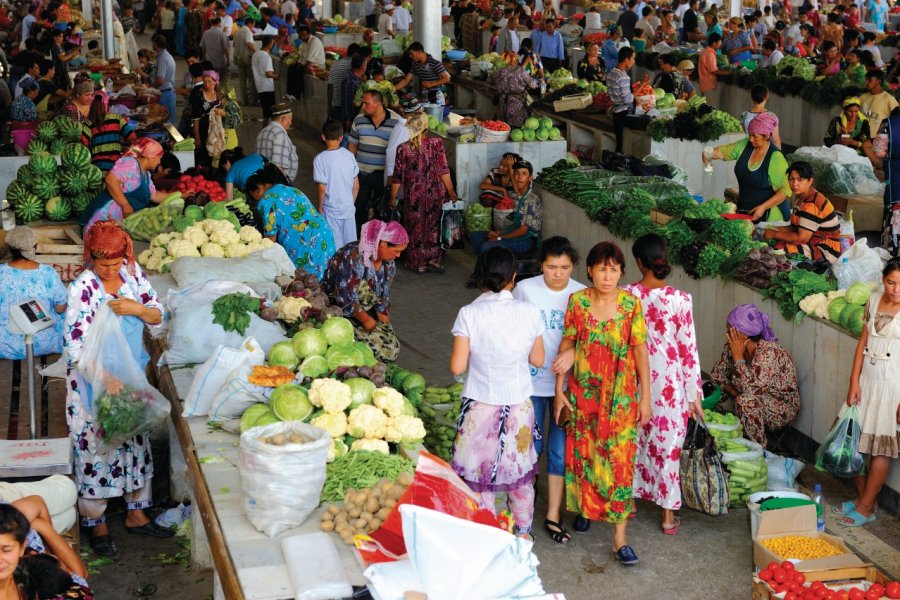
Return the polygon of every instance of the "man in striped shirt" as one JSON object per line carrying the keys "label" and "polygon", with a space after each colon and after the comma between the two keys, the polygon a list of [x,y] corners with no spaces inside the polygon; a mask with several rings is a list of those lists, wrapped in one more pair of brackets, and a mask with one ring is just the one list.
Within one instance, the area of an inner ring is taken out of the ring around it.
{"label": "man in striped shirt", "polygon": [[378,91],[370,90],[363,95],[362,106],[362,113],[354,118],[350,131],[348,148],[356,157],[359,170],[359,190],[356,203],[356,223],[358,229],[370,219],[370,210],[375,209],[382,199],[385,190],[384,175],[387,148],[394,128],[400,125],[401,119],[397,114],[385,107],[383,97]]}
{"label": "man in striped shirt", "polygon": [[342,107],[343,101],[342,94],[343,84],[351,70],[351,65],[352,57],[359,51],[359,44],[353,43],[348,46],[346,56],[337,61],[332,63],[328,76],[328,86],[330,90],[331,109],[329,112],[334,119],[340,120],[342,116]]}
{"label": "man in striped shirt", "polygon": [[613,122],[616,141],[616,153],[622,153],[622,142],[625,119],[634,104],[634,98],[631,88],[631,80],[628,72],[634,64],[634,50],[629,47],[624,47],[619,50],[618,59],[618,65],[607,74],[607,92],[612,104]]}
{"label": "man in striped shirt", "polygon": [[423,45],[419,42],[415,42],[410,45],[408,50],[412,63],[411,69],[401,81],[396,84],[396,89],[400,90],[411,84],[414,77],[418,78],[422,89],[422,97],[427,96],[428,102],[443,106],[445,101],[443,85],[450,82],[450,76],[441,62],[425,52]]}

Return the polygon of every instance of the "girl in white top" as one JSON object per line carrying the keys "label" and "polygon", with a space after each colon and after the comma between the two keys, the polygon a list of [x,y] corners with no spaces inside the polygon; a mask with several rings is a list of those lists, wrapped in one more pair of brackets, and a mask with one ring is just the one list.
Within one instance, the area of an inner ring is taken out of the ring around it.
{"label": "girl in white top", "polygon": [[511,292],[515,277],[515,255],[506,248],[494,247],[481,254],[476,272],[481,274],[480,287],[484,293],[473,302],[461,309],[452,330],[454,341],[449,370],[456,376],[468,371],[462,394],[463,399],[451,465],[473,490],[480,492],[483,506],[496,512],[495,493],[506,492],[518,535],[531,537],[534,497],[533,481],[537,468],[537,456],[533,445],[534,411],[530,397],[533,391],[529,364],[538,367],[544,364],[543,325],[538,307],[514,299]]}
{"label": "girl in white top", "polygon": [[556,376],[552,369],[563,334],[564,318],[570,295],[586,287],[571,278],[574,267],[578,261],[577,252],[566,237],[555,236],[542,241],[540,257],[542,276],[524,280],[516,285],[513,291],[513,297],[538,307],[544,325],[543,341],[545,352],[545,359],[542,366],[531,369],[536,428],[539,435],[535,440],[535,448],[539,458],[545,445],[547,449],[547,468],[548,504],[544,527],[555,542],[565,544],[571,540],[571,534],[561,523],[560,516],[564,492],[566,432],[553,419]]}

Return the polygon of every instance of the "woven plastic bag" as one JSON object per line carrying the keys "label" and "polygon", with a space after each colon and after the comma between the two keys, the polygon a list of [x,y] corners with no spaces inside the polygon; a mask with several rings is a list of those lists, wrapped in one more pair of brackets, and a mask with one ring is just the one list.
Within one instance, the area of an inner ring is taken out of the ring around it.
{"label": "woven plastic bag", "polygon": [[465,203],[459,200],[455,202],[449,201],[443,204],[440,230],[441,232],[441,245],[443,249],[459,248],[464,238],[464,211]]}
{"label": "woven plastic bag", "polygon": [[837,423],[817,452],[816,457],[816,468],[821,471],[825,471],[836,477],[847,478],[861,474],[865,467],[865,457],[858,451],[861,432],[857,406],[845,407],[840,415]]}
{"label": "woven plastic bag", "polygon": [[225,148],[226,143],[225,128],[221,117],[215,110],[210,113],[208,135],[206,145],[209,155],[214,157],[219,155]]}

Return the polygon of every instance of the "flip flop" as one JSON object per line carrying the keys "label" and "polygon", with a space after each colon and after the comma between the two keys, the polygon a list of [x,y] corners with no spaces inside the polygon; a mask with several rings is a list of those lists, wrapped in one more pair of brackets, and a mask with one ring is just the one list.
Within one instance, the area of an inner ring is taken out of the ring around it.
{"label": "flip flop", "polygon": [[846,501],[838,505],[833,505],[831,509],[834,514],[840,515],[844,515],[855,510],[855,503],[852,501]]}
{"label": "flip flop", "polygon": [[[847,527],[859,527],[875,521],[877,517],[874,511],[870,516],[866,517],[859,513],[855,509],[843,515],[845,517],[837,522],[842,526]],[[851,522],[847,522],[848,519]]]}
{"label": "flip flop", "polygon": [[666,535],[671,535],[673,536],[677,534],[680,528],[681,522],[679,517],[674,517],[675,525],[669,528],[662,527],[662,533]]}

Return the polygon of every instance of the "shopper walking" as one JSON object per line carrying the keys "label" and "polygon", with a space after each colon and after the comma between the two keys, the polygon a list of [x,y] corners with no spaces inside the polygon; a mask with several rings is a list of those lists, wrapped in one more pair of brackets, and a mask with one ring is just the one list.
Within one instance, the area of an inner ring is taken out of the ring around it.
{"label": "shopper walking", "polygon": [[354,206],[359,189],[358,175],[359,171],[355,158],[349,151],[341,146],[344,135],[344,129],[339,120],[329,120],[323,125],[322,136],[326,149],[315,157],[313,164],[313,175],[318,190],[317,208],[324,216],[332,230],[335,242],[335,247],[339,249],[351,242],[355,242],[358,238],[355,220],[355,210]]}
{"label": "shopper walking", "polygon": [[625,119],[632,110],[634,105],[634,96],[632,92],[629,71],[634,64],[634,51],[629,47],[622,47],[618,53],[618,65],[607,74],[608,95],[612,103],[613,124],[616,142],[615,151],[621,153],[623,149],[623,140]]}
{"label": "shopper walking", "polygon": [[537,467],[537,457],[533,443],[534,411],[530,396],[534,393],[529,368],[544,365],[543,327],[539,310],[533,305],[516,300],[511,292],[515,282],[515,255],[507,248],[495,247],[479,256],[479,286],[483,293],[473,302],[460,310],[452,329],[454,341],[449,368],[455,377],[467,371],[451,464],[454,470],[474,491],[479,492],[483,506],[496,514],[496,493],[506,491],[508,504],[515,521],[514,534],[533,539],[532,530],[535,492],[533,482]]}
{"label": "shopper walking", "polygon": [[287,131],[291,126],[293,119],[293,113],[290,105],[286,103],[280,103],[273,108],[273,120],[261,130],[257,138],[257,153],[278,167],[291,185],[296,179],[299,167],[299,161],[295,145],[291,141]]}
{"label": "shopper walking", "polygon": [[212,159],[207,148],[210,125],[210,117],[214,111],[220,117],[225,114],[221,106],[221,102],[217,88],[219,84],[219,75],[217,71],[208,70],[203,72],[203,89],[198,93],[191,94],[191,115],[193,127],[193,135],[195,142],[195,165],[211,165]]}
{"label": "shopper walking", "polygon": [[160,104],[166,108],[168,115],[167,119],[170,124],[175,123],[176,108],[175,97],[175,80],[176,68],[174,58],[168,49],[170,46],[167,38],[161,34],[157,34],[153,40],[154,49],[157,53],[153,81],[153,86],[160,90]]}
{"label": "shopper walking", "polygon": [[221,18],[215,17],[210,22],[210,26],[203,34],[201,38],[200,45],[203,59],[210,62],[215,70],[219,73],[219,79],[222,83],[227,82],[230,63],[229,41],[228,37],[221,28]]}
{"label": "shopper walking", "polygon": [[251,60],[251,66],[256,90],[261,107],[264,122],[273,116],[273,108],[275,104],[275,80],[279,79],[279,74],[275,72],[271,55],[271,51],[274,45],[274,36],[261,36],[261,48],[253,53]]}
{"label": "shopper walking", "polygon": [[257,104],[257,94],[252,65],[252,59],[256,49],[253,38],[253,28],[255,21],[249,17],[245,17],[242,25],[235,34],[233,42],[234,52],[234,58],[238,73],[238,92],[242,106],[246,107]]}

